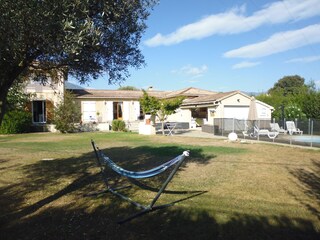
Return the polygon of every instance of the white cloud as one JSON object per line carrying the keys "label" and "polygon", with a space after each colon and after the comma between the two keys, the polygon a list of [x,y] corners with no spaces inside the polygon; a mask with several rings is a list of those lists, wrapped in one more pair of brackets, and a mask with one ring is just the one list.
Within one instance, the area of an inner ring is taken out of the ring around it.
{"label": "white cloud", "polygon": [[176,74],[180,74],[184,75],[191,76],[194,78],[200,77],[203,76],[204,73],[207,72],[208,68],[207,65],[203,65],[199,67],[195,67],[190,65],[187,65],[177,70],[173,70],[172,73]]}
{"label": "white cloud", "polygon": [[312,56],[300,58],[289,59],[291,60],[286,61],[286,63],[308,63],[313,62],[320,61],[320,55],[316,56]]}
{"label": "white cloud", "polygon": [[260,10],[255,12],[250,16],[245,16],[245,4],[240,7],[236,7],[226,12],[208,16],[198,21],[181,27],[174,32],[167,35],[157,34],[153,37],[145,41],[145,44],[150,47],[153,47],[161,45],[170,45],[177,44],[184,41],[192,39],[200,39],[214,35],[220,35],[235,34],[250,31],[263,25],[284,23],[292,21],[297,21],[320,15],[320,7],[319,0],[283,0],[266,5]]}
{"label": "white cloud", "polygon": [[277,33],[271,36],[271,37],[264,41],[249,45],[236,49],[224,53],[224,57],[231,58],[256,58],[270,55],[309,45],[317,43],[320,43],[320,24],[316,24],[297,30]]}
{"label": "white cloud", "polygon": [[239,63],[232,66],[232,69],[237,69],[248,68],[256,66],[261,64],[261,62],[249,62],[246,61]]}

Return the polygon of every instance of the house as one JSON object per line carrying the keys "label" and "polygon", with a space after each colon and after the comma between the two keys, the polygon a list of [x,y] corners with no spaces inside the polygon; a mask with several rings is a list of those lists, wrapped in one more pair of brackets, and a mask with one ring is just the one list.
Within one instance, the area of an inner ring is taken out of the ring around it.
{"label": "house", "polygon": [[[231,91],[222,93],[208,94],[204,96],[198,96],[200,97],[186,99],[183,103],[181,107],[183,109],[189,109],[193,112],[192,116],[197,118],[198,117],[205,119],[205,122],[212,123],[214,118],[233,118],[245,120],[248,118],[249,108],[251,100],[251,97],[239,91]],[[257,108],[258,120],[270,120],[273,107],[262,102],[257,100],[256,102]]]}
{"label": "house", "polygon": [[62,73],[57,75],[57,79],[53,80],[52,78],[48,78],[47,82],[45,84],[41,84],[32,80],[27,84],[25,91],[32,94],[32,100],[29,107],[32,113],[32,123],[35,128],[39,128],[38,131],[55,131],[54,126],[51,124],[53,119],[53,112],[54,106],[56,106],[62,101],[64,94],[65,88],[64,83],[64,77]]}
{"label": "house", "polygon": [[[73,93],[81,110],[82,115],[81,120],[82,123],[95,122],[100,130],[109,130],[111,123],[114,119],[119,119],[124,121],[129,129],[134,131],[137,130],[139,123],[143,116],[139,100],[144,93],[140,90],[104,90],[86,89],[65,82],[65,85],[59,81],[57,85],[51,84],[55,88],[51,90],[49,86],[42,86],[32,83],[28,85],[27,91],[36,93],[37,97],[33,99],[32,105],[33,119],[33,124],[44,124],[50,122],[50,108],[57,105],[61,99],[64,89]],[[162,91],[150,90],[146,92],[151,96],[168,99],[180,96],[185,96],[182,106],[175,113],[169,116],[167,120],[173,122],[177,122],[184,128],[191,128],[195,118],[201,121],[201,125],[215,125],[214,120],[224,118],[234,118],[247,120],[251,97],[239,91],[235,91],[220,93],[191,87],[175,91]],[[265,120],[270,121],[273,108],[263,102],[257,101],[258,120]]]}

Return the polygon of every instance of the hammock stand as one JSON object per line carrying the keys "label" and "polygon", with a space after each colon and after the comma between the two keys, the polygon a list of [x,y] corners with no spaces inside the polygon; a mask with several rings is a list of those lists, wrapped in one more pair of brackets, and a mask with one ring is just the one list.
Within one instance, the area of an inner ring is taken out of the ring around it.
{"label": "hammock stand", "polygon": [[[160,205],[156,205],[157,201],[182,164],[185,158],[189,156],[189,151],[185,151],[180,155],[173,159],[159,166],[152,169],[146,171],[136,172],[126,170],[122,168],[117,165],[110,159],[98,148],[93,140],[90,140],[95,153],[97,163],[100,168],[103,179],[106,186],[106,189],[99,192],[91,193],[86,196],[98,195],[104,193],[110,192],[115,195],[127,201],[138,208],[143,210],[125,219],[118,221],[119,224],[121,224],[148,213],[157,210],[162,209],[174,205],[176,202]],[[145,206],[118,192],[118,190],[131,187],[130,185],[128,186],[113,187],[109,184],[107,175],[104,168],[105,164],[117,173],[122,176],[135,179],[149,178],[157,175],[163,172],[175,164],[175,166],[169,175],[160,188],[156,195],[153,199],[149,205]]]}

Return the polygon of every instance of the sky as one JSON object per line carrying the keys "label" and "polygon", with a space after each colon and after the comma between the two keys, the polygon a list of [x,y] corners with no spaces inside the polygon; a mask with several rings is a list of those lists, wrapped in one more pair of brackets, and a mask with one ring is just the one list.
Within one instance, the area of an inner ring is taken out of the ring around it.
{"label": "sky", "polygon": [[[160,0],[159,4],[154,7],[146,23],[148,27],[143,35],[140,46],[146,62],[146,66],[140,69],[130,69],[131,76],[121,85],[145,89],[152,86],[156,90],[178,90],[193,87],[220,92],[224,92],[236,90],[259,93],[265,92],[284,76],[297,75],[305,78],[306,83],[313,81],[320,87],[320,0],[223,0]],[[117,89],[120,85],[107,85],[107,76],[99,78],[85,87],[97,89]]]}

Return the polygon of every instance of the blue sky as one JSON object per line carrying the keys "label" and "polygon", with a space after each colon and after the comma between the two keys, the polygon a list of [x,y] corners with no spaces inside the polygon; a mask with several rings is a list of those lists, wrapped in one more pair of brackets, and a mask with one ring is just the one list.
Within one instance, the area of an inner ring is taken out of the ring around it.
{"label": "blue sky", "polygon": [[[286,0],[278,1],[256,0],[245,1],[235,0],[160,0],[159,4],[154,8],[147,22],[148,27],[142,39],[140,46],[146,62],[146,67],[138,70],[134,69],[130,71],[131,75],[122,86],[132,86],[145,89],[151,86],[158,90],[176,90],[189,87],[193,87],[222,92],[236,90],[247,92],[263,92],[269,90],[281,77],[289,75],[299,75],[307,81],[314,80],[320,88],[320,0]],[[117,89],[119,85],[108,85],[105,77],[91,83],[88,87],[100,89]]]}

